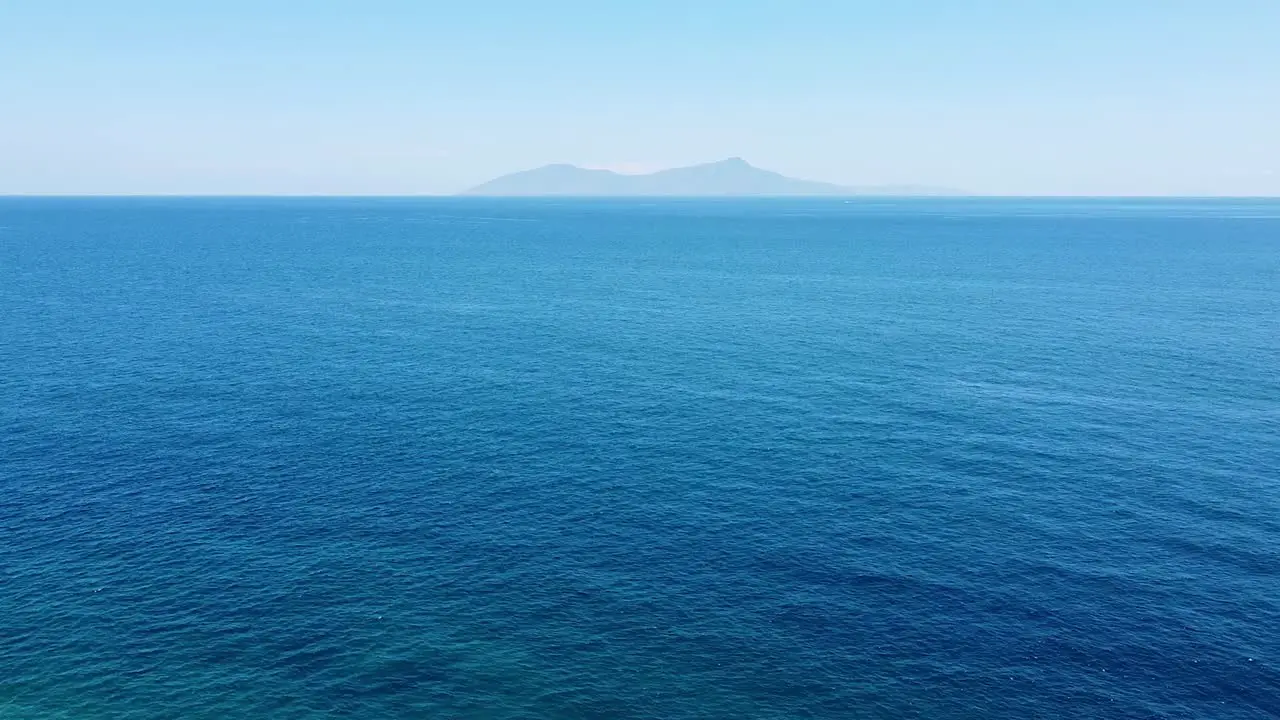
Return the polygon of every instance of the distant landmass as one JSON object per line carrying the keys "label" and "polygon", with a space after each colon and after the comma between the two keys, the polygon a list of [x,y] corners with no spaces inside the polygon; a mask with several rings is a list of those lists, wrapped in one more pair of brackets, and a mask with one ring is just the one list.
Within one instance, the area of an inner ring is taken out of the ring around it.
{"label": "distant landmass", "polygon": [[461,193],[465,195],[498,196],[857,196],[861,195],[912,196],[964,195],[962,191],[945,188],[908,185],[854,187],[792,178],[751,165],[741,158],[736,157],[717,162],[677,168],[641,175],[626,175],[607,170],[581,168],[567,164],[555,164],[503,176]]}

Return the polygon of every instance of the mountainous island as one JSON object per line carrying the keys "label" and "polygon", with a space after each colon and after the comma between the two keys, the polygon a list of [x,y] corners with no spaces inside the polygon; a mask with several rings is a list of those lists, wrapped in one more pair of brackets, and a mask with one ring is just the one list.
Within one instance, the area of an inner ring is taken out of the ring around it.
{"label": "mountainous island", "polygon": [[555,164],[502,176],[466,191],[462,195],[491,196],[860,196],[864,195],[909,196],[964,195],[961,191],[944,188],[908,185],[852,187],[792,178],[751,165],[741,158],[734,157],[717,162],[670,169],[643,175],[620,174],[609,170],[588,169],[566,164]]}

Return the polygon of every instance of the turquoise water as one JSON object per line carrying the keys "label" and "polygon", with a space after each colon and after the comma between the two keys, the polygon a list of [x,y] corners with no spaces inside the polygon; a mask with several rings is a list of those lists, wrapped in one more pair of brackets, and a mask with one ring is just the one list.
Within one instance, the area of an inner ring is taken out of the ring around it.
{"label": "turquoise water", "polygon": [[984,718],[1272,718],[1280,716],[1280,201],[669,201],[0,199],[0,718]]}

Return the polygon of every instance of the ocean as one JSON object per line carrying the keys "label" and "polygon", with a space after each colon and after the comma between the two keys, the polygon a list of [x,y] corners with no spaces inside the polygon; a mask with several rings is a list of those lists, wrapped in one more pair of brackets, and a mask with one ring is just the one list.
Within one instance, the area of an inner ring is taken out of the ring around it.
{"label": "ocean", "polygon": [[1280,718],[1280,200],[667,200],[0,198],[0,719],[58,718],[871,719]]}

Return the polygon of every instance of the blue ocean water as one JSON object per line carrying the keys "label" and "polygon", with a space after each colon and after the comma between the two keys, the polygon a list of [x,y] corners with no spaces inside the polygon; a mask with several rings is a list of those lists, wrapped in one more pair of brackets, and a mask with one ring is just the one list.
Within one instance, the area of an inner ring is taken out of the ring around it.
{"label": "blue ocean water", "polygon": [[766,718],[1220,718],[1280,718],[1280,201],[855,200],[637,201],[302,199],[0,199],[0,718]]}

